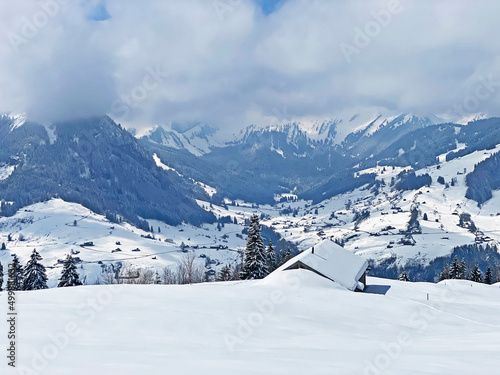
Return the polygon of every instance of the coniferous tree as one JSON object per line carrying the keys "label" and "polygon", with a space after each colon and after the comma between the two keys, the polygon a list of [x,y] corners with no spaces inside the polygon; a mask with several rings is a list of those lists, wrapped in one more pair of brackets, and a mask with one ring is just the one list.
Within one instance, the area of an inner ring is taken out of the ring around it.
{"label": "coniferous tree", "polygon": [[231,280],[241,280],[241,273],[239,269],[239,267],[235,267],[231,269],[233,270],[232,271]]}
{"label": "coniferous tree", "polygon": [[34,249],[28,261],[24,271],[23,290],[34,290],[47,289],[47,277],[45,267],[39,262],[43,259],[35,249]]}
{"label": "coniferous tree", "polygon": [[481,270],[480,270],[478,265],[476,264],[473,268],[470,275],[469,280],[480,283],[484,282],[483,281],[483,276]]}
{"label": "coniferous tree", "polygon": [[68,255],[64,261],[63,265],[63,269],[60,279],[59,277],[59,282],[58,287],[65,287],[76,286],[83,285],[79,278],[79,275],[77,271],[76,266],[74,259],[71,255]]}
{"label": "coniferous tree", "polygon": [[1,250],[6,250],[6,246],[4,242],[3,242],[1,246]]}
{"label": "coniferous tree", "polygon": [[217,278],[217,281],[229,281],[232,279],[232,275],[233,273],[231,267],[228,265],[224,265],[220,271]]}
{"label": "coniferous tree", "polygon": [[449,278],[452,279],[460,279],[462,274],[462,269],[461,264],[458,260],[457,256],[456,255],[452,263],[449,268]]}
{"label": "coniferous tree", "polygon": [[450,279],[450,269],[448,264],[446,264],[443,269],[440,276],[439,281],[441,281],[445,280]]}
{"label": "coniferous tree", "polygon": [[489,285],[491,285],[493,283],[492,272],[490,267],[488,267],[485,275],[484,282],[485,283]]}
{"label": "coniferous tree", "polygon": [[283,260],[284,258],[284,249],[280,249],[277,253],[276,260],[276,267],[278,268],[284,264]]}
{"label": "coniferous tree", "polygon": [[0,292],[4,290],[2,288],[3,284],[4,276],[3,270],[3,267],[0,261]]}
{"label": "coniferous tree", "polygon": [[265,249],[263,240],[261,234],[261,228],[258,215],[254,214],[251,219],[250,225],[248,233],[248,237],[241,277],[243,279],[260,279],[266,276],[268,273]]}
{"label": "coniferous tree", "polygon": [[407,270],[403,270],[398,277],[398,280],[401,281],[409,282],[411,281],[406,271]]}
{"label": "coniferous tree", "polygon": [[460,263],[460,267],[459,269],[460,271],[458,279],[466,279],[467,271],[467,269],[464,258]]}
{"label": "coniferous tree", "polygon": [[269,273],[273,272],[277,267],[276,266],[276,257],[274,245],[271,239],[269,242],[267,249],[266,247],[266,254],[268,269]]}
{"label": "coniferous tree", "polygon": [[276,263],[277,261],[277,267],[279,267],[281,266],[289,260],[293,258],[290,248],[286,248],[288,249],[281,249],[278,253]]}
{"label": "coniferous tree", "polygon": [[23,278],[24,272],[23,267],[20,263],[18,258],[17,255],[14,255],[12,261],[11,265],[12,273],[9,277],[8,286],[8,290],[15,291],[19,291],[23,290]]}

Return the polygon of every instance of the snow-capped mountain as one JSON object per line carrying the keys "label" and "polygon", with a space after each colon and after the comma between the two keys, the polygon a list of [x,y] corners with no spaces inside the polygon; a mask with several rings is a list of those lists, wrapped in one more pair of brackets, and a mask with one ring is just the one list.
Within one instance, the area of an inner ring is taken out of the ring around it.
{"label": "snow-capped mountain", "polygon": [[14,114],[12,113],[7,115],[1,116],[5,119],[9,119],[12,121],[10,127],[10,131],[13,131],[18,128],[22,126],[26,122],[27,118],[26,114],[23,113],[19,114]]}
{"label": "snow-capped mountain", "polygon": [[353,147],[353,143],[359,143],[361,139],[370,138],[380,138],[375,135],[381,133],[386,134],[400,128],[396,133],[400,136],[410,131],[426,126],[444,123],[445,121],[433,115],[423,116],[417,116],[413,114],[394,114],[382,109],[367,109],[358,111],[345,111],[329,118],[303,118],[291,121],[283,121],[266,126],[249,125],[232,136],[223,135],[217,128],[206,124],[198,123],[175,123],[167,125],[158,125],[134,134],[137,138],[170,148],[189,151],[197,157],[210,152],[214,149],[237,145],[253,143],[260,138],[269,138],[271,142],[271,148],[281,153],[282,140],[291,145],[298,147],[303,144],[311,146],[320,145]]}
{"label": "snow-capped mountain", "polygon": [[146,218],[156,218],[172,224],[184,222],[198,223],[216,219],[199,208],[194,199],[208,196],[202,186],[173,172],[166,171],[158,167],[152,155],[140,145],[136,139],[106,116],[72,120],[47,125],[43,125],[24,119],[24,124],[20,126],[20,119],[5,116],[0,119],[0,189],[3,203],[1,209],[2,215],[11,215],[24,206],[57,197],[63,198],[69,201],[81,203],[95,211],[117,219],[125,219],[140,226]]}
{"label": "snow-capped mountain", "polygon": [[[363,111],[343,114],[344,118],[337,117],[333,120],[320,120],[286,123],[264,127],[250,126],[241,131],[231,142],[215,142],[218,133],[209,132],[210,138],[204,133],[199,133],[199,125],[189,129],[190,138],[175,131],[168,131],[162,127],[157,129],[147,136],[139,138],[142,145],[168,162],[169,167],[217,189],[221,195],[235,199],[239,198],[260,203],[269,203],[273,201],[273,195],[293,192],[299,194],[315,188],[335,176],[339,179],[349,179],[346,172],[373,156],[373,160],[381,160],[374,156],[387,150],[398,141],[408,139],[407,135],[415,131],[426,129],[441,121],[433,116],[420,117],[413,115],[383,116],[380,111]],[[197,142],[206,148],[198,147],[195,155],[190,151]],[[211,149],[206,154],[197,151]],[[196,135],[203,134],[203,138]]]}
{"label": "snow-capped mountain", "polygon": [[247,142],[257,133],[263,134],[282,133],[286,134],[287,143],[298,144],[304,140],[309,144],[316,144],[341,145],[346,142],[352,142],[352,138],[358,140],[364,137],[371,137],[383,129],[388,132],[400,127],[407,131],[414,130],[419,127],[424,127],[445,122],[434,115],[425,116],[421,117],[411,114],[388,115],[381,111],[362,111],[360,112],[353,112],[343,113],[336,117],[321,120],[315,119],[304,119],[296,121],[267,126],[262,128],[252,125],[241,131],[236,138],[236,140],[243,143]]}
{"label": "snow-capped mountain", "polygon": [[197,156],[210,152],[213,147],[223,147],[226,143],[218,138],[217,129],[207,124],[193,123],[174,123],[169,125],[157,125],[146,131],[135,135],[139,138],[150,141],[163,146],[178,149],[184,149]]}

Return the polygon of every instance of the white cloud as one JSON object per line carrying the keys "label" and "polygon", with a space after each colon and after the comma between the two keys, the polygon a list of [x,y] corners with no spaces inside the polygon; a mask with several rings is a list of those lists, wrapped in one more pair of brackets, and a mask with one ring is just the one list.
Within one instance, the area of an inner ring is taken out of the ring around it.
{"label": "white cloud", "polygon": [[[227,6],[221,18],[211,0],[160,1],[106,0],[111,19],[99,22],[88,20],[89,7],[99,5],[98,1],[59,0],[0,2],[0,111],[28,112],[30,118],[46,121],[88,114],[107,113],[124,122],[137,125],[177,121],[204,121],[230,129],[237,129],[251,122],[271,121],[286,109],[286,116],[328,116],[345,108],[365,106],[384,106],[391,110],[443,113],[473,95],[482,77],[492,77],[493,83],[500,82],[500,45],[494,41],[500,27],[496,19],[500,4],[492,0],[483,0],[480,5],[466,0],[402,0],[397,11],[384,18],[396,0],[337,1],[325,0],[288,0],[273,14],[265,17],[252,0],[219,0]],[[479,102],[477,110],[497,115],[498,86],[494,85],[494,93]],[[373,34],[360,49],[356,44],[357,30]],[[347,60],[341,48],[342,42],[354,46],[358,51]],[[166,74],[154,83],[146,76],[157,67]],[[117,102],[129,110],[117,113]],[[27,21],[35,26],[31,31]],[[13,39],[14,34],[24,39]]]}

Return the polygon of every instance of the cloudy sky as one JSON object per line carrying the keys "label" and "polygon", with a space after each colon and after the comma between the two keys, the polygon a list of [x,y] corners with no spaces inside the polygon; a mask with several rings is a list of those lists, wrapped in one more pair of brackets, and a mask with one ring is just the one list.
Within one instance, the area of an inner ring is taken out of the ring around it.
{"label": "cloudy sky", "polygon": [[290,118],[329,117],[347,109],[381,107],[398,112],[460,116],[478,112],[499,116],[500,66],[500,23],[497,19],[500,12],[500,2],[493,0],[351,0],[40,0],[1,1],[0,8],[0,112],[26,112],[31,119],[48,122],[71,117],[106,113],[121,123],[138,127],[176,121],[199,121],[234,130],[251,123],[261,124]]}

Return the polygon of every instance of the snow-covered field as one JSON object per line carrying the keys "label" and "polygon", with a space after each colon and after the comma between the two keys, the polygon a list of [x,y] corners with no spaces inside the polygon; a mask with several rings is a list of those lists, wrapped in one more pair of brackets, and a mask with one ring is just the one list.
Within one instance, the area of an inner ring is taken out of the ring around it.
{"label": "snow-covered field", "polygon": [[[438,284],[400,282],[368,277],[368,285],[375,291],[387,294],[353,293],[307,270],[284,271],[260,281],[232,282],[178,286],[152,285],[88,286],[17,293],[18,326],[17,371],[7,367],[5,355],[2,361],[2,374],[94,375],[109,374],[131,375],[196,374],[346,374],[350,375],[397,374],[425,375],[436,374],[495,374],[500,366],[500,288],[466,281],[449,281]],[[0,332],[7,332],[6,318],[0,320]],[[0,306],[6,306],[6,295],[4,291],[0,296]],[[6,350],[6,335],[1,335],[2,348]]]}
{"label": "snow-covered field", "polygon": [[[245,246],[245,239],[236,236],[241,234],[242,226],[228,223],[219,232],[215,225],[205,225],[200,228],[189,225],[173,227],[157,221],[149,221],[156,233],[145,232],[126,223],[115,224],[77,204],[64,202],[58,199],[29,206],[18,212],[15,216],[0,218],[0,243],[6,243],[7,251],[0,251],[0,261],[5,267],[10,260],[12,254],[16,254],[24,265],[35,247],[43,259],[42,263],[46,266],[49,279],[49,287],[54,287],[62,269],[62,261],[68,253],[83,260],[78,264],[80,276],[86,277],[86,283],[93,284],[100,277],[102,282],[103,266],[120,263],[124,266],[128,265],[134,268],[147,268],[161,272],[162,268],[175,266],[182,256],[181,244],[188,246],[187,250],[194,251],[197,257],[197,263],[201,266],[205,266],[207,257],[214,261],[205,270],[218,270],[225,264],[233,264],[240,261],[238,250]],[[93,246],[81,246],[91,241]]]}

